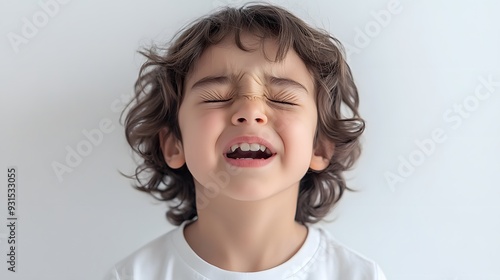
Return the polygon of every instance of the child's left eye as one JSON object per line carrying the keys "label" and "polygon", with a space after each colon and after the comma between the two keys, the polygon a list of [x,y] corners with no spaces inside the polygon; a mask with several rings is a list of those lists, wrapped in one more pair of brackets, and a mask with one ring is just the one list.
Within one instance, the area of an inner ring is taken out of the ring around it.
{"label": "child's left eye", "polygon": [[286,101],[276,100],[269,99],[270,102],[271,100],[271,102],[280,104],[293,106],[297,105],[297,104],[290,102]]}

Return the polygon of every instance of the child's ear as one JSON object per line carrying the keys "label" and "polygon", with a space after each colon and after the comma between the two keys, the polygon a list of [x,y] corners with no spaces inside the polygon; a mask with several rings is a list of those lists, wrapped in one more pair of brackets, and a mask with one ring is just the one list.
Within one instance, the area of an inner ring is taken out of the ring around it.
{"label": "child's ear", "polygon": [[313,153],[311,158],[310,169],[317,171],[322,171],[330,164],[330,160],[333,156],[335,148],[335,144],[329,141],[323,139],[319,139],[316,144],[313,150]]}
{"label": "child's ear", "polygon": [[185,164],[185,158],[182,145],[180,141],[172,133],[168,133],[168,128],[163,128],[159,134],[160,147],[162,151],[164,159],[168,166],[173,169],[177,169],[181,167]]}

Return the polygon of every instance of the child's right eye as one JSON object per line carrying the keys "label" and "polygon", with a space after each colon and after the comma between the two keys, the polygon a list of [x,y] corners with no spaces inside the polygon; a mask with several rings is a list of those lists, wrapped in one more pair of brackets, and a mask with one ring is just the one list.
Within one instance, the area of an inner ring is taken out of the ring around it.
{"label": "child's right eye", "polygon": [[200,97],[203,103],[222,103],[230,101],[232,96],[231,94],[221,94],[220,92],[216,91],[210,91],[202,94]]}
{"label": "child's right eye", "polygon": [[232,99],[227,99],[223,100],[217,99],[219,100],[205,100],[202,102],[207,103],[218,103],[227,102],[231,100]]}

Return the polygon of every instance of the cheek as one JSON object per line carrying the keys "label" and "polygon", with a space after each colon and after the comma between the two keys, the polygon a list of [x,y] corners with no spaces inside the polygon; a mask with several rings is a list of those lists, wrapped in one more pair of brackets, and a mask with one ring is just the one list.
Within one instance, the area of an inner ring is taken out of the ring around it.
{"label": "cheek", "polygon": [[316,130],[317,120],[317,115],[316,111],[310,108],[306,108],[302,111],[296,112],[292,114],[288,112],[284,112],[275,116],[275,123],[276,131],[281,134],[290,134],[294,133],[301,138],[306,138],[314,136]]}
{"label": "cheek", "polygon": [[201,140],[200,138],[194,136],[205,135],[209,135],[217,130],[217,126],[220,126],[222,116],[221,116],[220,112],[205,110],[197,107],[190,104],[186,104],[186,106],[181,106],[179,113],[179,123],[182,135],[183,135],[183,140],[189,141],[193,141],[197,142]]}
{"label": "cheek", "polygon": [[179,115],[179,123],[182,135],[184,152],[187,164],[192,173],[196,173],[196,171],[202,169],[203,165],[213,163],[216,159],[216,144],[223,127],[224,122],[223,115],[214,111],[213,112],[186,108],[181,108]]}
{"label": "cheek", "polygon": [[311,159],[313,154],[313,146],[317,123],[317,113],[316,108],[311,101],[311,104],[298,114],[286,118],[281,125],[283,129],[281,129],[281,136],[285,145],[285,156],[282,161],[283,165],[292,170],[292,174],[297,174],[301,178],[307,171],[311,163]]}
{"label": "cheek", "polygon": [[285,146],[285,152],[289,152],[291,151],[301,157],[308,157],[310,158],[312,150],[314,136],[316,128],[316,115],[311,113],[306,114],[302,114],[291,116],[282,117],[279,122],[276,123],[276,130],[282,139]]}

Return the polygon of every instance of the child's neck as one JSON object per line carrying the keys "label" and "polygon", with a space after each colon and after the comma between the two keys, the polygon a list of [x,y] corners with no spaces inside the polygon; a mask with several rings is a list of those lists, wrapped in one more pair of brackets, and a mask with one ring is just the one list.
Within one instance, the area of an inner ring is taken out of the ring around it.
{"label": "child's neck", "polygon": [[198,220],[187,226],[184,233],[188,243],[195,252],[204,260],[218,267],[226,270],[244,272],[252,272],[264,270],[274,267],[290,259],[301,247],[307,237],[307,228],[294,221],[298,191],[298,186],[286,190],[272,198],[263,201],[255,202],[228,201],[223,198],[217,199],[202,209],[198,211]]}

